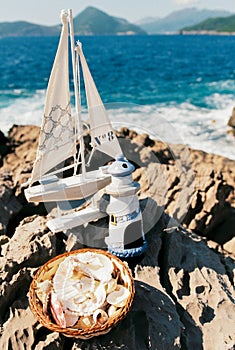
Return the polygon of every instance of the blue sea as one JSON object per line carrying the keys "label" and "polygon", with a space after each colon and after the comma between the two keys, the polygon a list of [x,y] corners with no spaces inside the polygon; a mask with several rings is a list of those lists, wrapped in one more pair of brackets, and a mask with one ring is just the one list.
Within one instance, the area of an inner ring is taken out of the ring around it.
{"label": "blue sea", "polygon": [[[83,45],[83,50],[102,99],[108,111],[114,127],[126,126],[141,132],[146,132],[154,138],[159,138],[167,143],[183,143],[193,148],[226,156],[235,160],[235,138],[227,133],[228,128],[227,123],[235,104],[235,36],[207,36],[156,35],[152,36],[121,36],[83,37],[79,38]],[[0,38],[0,128],[5,134],[13,124],[30,124],[41,125],[46,89],[58,42],[58,37],[22,38]],[[84,106],[84,118],[86,118],[86,106]]]}

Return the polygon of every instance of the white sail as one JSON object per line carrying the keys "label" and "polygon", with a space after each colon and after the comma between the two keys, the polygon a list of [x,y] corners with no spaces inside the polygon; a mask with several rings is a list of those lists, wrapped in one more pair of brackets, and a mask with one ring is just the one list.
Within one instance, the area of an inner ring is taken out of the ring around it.
{"label": "white sail", "polygon": [[94,148],[99,150],[104,153],[114,158],[118,155],[122,154],[122,151],[120,145],[113,129],[110,122],[107,112],[105,108],[98,92],[96,86],[92,77],[88,66],[82,50],[80,42],[77,49],[82,67],[83,76],[85,85],[86,95],[87,102],[90,121],[90,125],[91,143]]}
{"label": "white sail", "polygon": [[51,74],[48,85],[45,105],[44,116],[39,138],[39,142],[36,160],[34,164],[31,181],[32,183],[38,180],[46,173],[55,166],[64,161],[69,157],[74,155],[76,151],[75,137],[74,132],[74,121],[71,115],[70,97],[69,88],[69,77],[68,54],[68,21],[66,12],[62,12],[61,18],[62,22],[62,29],[59,43]]}

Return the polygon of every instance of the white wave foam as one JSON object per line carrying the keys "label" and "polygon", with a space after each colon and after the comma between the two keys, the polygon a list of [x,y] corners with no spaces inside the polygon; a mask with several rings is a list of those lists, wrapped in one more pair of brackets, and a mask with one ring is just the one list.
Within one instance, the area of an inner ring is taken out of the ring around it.
{"label": "white wave foam", "polygon": [[3,106],[3,108],[0,108],[0,129],[6,134],[13,124],[20,125],[31,124],[39,126],[41,123],[43,112],[45,97],[45,90],[38,90],[36,94],[31,97],[19,97],[15,99],[9,100],[7,106]]}
{"label": "white wave foam", "polygon": [[215,95],[210,98],[214,100],[214,106],[219,108],[199,108],[188,103],[184,103],[179,105],[162,105],[126,107],[111,109],[111,115],[114,124],[117,120],[119,125],[127,125],[135,130],[149,133],[153,138],[157,138],[169,143],[182,143],[187,145],[192,148],[203,150],[207,152],[221,155],[235,160],[235,138],[226,132],[230,129],[227,125],[228,120],[234,106],[234,101],[232,97]]}
{"label": "white wave foam", "polygon": [[[139,132],[146,132],[153,138],[157,138],[162,140],[167,143],[182,143],[196,149],[200,149],[207,152],[219,154],[235,160],[235,140],[233,136],[227,134],[228,127],[227,122],[234,106],[234,97],[231,95],[225,95],[216,93],[207,98],[207,103],[210,108],[200,108],[188,103],[183,103],[179,105],[172,104],[166,105],[147,105],[143,106],[124,103],[119,103],[105,104],[108,110],[114,127],[118,129],[122,126],[126,126]],[[40,125],[42,119],[45,97],[45,91],[37,91],[35,95],[31,97],[25,98],[18,97],[13,103],[0,109],[0,129],[6,134],[13,124],[29,124]]]}

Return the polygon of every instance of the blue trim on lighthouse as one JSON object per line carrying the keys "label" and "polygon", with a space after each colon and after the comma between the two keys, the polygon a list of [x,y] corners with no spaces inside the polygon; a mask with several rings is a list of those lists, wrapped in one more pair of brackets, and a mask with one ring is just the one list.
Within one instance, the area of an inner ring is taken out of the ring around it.
{"label": "blue trim on lighthouse", "polygon": [[147,242],[145,239],[143,242],[143,245],[139,247],[127,249],[112,249],[108,247],[109,252],[117,256],[117,257],[124,258],[130,258],[139,256],[143,254],[146,250],[148,246]]}

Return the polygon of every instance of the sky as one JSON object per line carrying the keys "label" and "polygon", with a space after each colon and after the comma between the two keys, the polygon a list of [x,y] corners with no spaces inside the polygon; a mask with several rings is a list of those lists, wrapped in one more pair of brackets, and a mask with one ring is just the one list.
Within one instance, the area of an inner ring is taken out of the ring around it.
{"label": "sky", "polygon": [[60,23],[60,10],[65,9],[72,8],[74,17],[88,6],[93,6],[111,15],[124,18],[132,22],[134,22],[142,18],[149,17],[163,17],[174,11],[188,7],[192,7],[212,9],[219,9],[228,10],[235,13],[235,0],[19,0],[0,0],[1,7],[0,16],[0,22],[24,20],[34,23],[48,25],[54,25]]}

